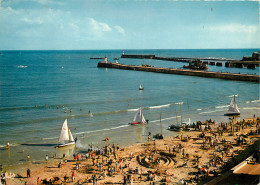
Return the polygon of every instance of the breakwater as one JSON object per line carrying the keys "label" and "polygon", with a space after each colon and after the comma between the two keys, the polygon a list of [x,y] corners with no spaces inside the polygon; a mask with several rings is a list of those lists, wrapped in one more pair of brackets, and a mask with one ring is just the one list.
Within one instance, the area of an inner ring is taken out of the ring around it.
{"label": "breakwater", "polygon": [[215,72],[205,71],[189,70],[170,68],[154,67],[145,65],[141,66],[127,65],[117,63],[113,63],[99,62],[97,66],[97,67],[108,68],[112,68],[128,70],[144,71],[149,72],[163,73],[170,74],[184,75],[195,76],[211,78],[217,78],[221,79],[230,80],[247,81],[260,83],[260,76],[258,75],[241,74],[225,73]]}
{"label": "breakwater", "polygon": [[121,55],[121,58],[126,58],[143,59],[149,59],[164,60],[171,61],[186,62],[190,62],[188,61],[199,59],[199,60],[216,61],[236,61],[235,59],[231,59],[217,58],[195,58],[179,57],[161,57],[154,55],[145,55],[129,54],[125,54]]}
{"label": "breakwater", "polygon": [[222,66],[229,67],[241,68],[246,67],[252,69],[253,69],[257,68],[255,67],[260,65],[260,61],[245,61],[232,59],[220,58],[196,58],[178,57],[159,57],[155,55],[144,55],[128,54],[125,54],[121,55],[121,58],[125,58],[142,59],[148,59],[163,60],[168,61],[181,62],[188,63],[195,60],[199,60],[203,61],[203,63],[210,65]]}

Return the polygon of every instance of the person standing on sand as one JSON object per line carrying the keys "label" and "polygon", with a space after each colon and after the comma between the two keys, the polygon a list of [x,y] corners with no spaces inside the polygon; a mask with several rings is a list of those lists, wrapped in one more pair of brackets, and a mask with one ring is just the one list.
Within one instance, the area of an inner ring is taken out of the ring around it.
{"label": "person standing on sand", "polygon": [[27,178],[31,177],[30,176],[30,169],[27,169]]}
{"label": "person standing on sand", "polygon": [[124,179],[123,184],[124,185],[128,184],[127,183],[126,175],[124,173],[124,178],[123,181]]}
{"label": "person standing on sand", "polygon": [[73,170],[72,177],[72,182],[74,182],[75,178],[75,174]]}
{"label": "person standing on sand", "polygon": [[96,175],[92,175],[93,185],[97,184],[96,183]]}

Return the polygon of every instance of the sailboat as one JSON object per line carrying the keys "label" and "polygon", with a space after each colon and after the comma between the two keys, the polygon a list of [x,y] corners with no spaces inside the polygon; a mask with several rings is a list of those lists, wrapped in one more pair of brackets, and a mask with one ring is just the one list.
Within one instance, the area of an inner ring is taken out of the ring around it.
{"label": "sailboat", "polygon": [[144,89],[141,85],[140,83],[139,90],[144,90]]}
{"label": "sailboat", "polygon": [[66,119],[63,124],[60,135],[59,142],[63,143],[62,144],[57,146],[58,147],[63,147],[71,145],[74,145],[75,143],[74,139],[70,130],[68,126],[67,119]]}
{"label": "sailboat", "polygon": [[[180,131],[184,130],[183,129],[182,125],[180,125],[179,126],[178,121],[176,109],[175,108],[176,118],[176,124],[177,122],[176,126],[175,124],[170,125],[168,129],[168,130],[172,131],[176,131],[176,132]],[[182,124],[182,122],[180,123]]]}
{"label": "sailboat", "polygon": [[161,116],[161,112],[160,114],[160,125],[161,133],[156,134],[155,137],[157,139],[163,139],[164,138],[162,133],[162,129]]}
{"label": "sailboat", "polygon": [[132,125],[145,124],[146,124],[146,121],[142,113],[142,108],[140,107],[135,115],[134,120],[133,118],[133,122],[129,123]]}
{"label": "sailboat", "polygon": [[189,118],[188,121],[184,122],[181,123],[186,126],[188,125],[191,125],[190,113],[189,104],[188,105]]}
{"label": "sailboat", "polygon": [[235,94],[231,100],[228,111],[226,114],[223,114],[227,116],[240,115],[240,111],[235,101]]}

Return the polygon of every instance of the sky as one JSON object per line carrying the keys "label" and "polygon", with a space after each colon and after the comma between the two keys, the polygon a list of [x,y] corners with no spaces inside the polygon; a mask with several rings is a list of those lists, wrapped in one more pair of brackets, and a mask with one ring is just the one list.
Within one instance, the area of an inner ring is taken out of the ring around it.
{"label": "sky", "polygon": [[209,49],[242,48],[260,48],[260,0],[147,0],[42,0],[0,0],[0,50],[78,50],[101,49]]}

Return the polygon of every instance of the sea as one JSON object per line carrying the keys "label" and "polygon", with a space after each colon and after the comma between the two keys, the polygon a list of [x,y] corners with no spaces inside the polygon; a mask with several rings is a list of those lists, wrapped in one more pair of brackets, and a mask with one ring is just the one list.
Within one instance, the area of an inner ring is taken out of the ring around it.
{"label": "sea", "polygon": [[[182,68],[186,63],[148,59],[137,59],[121,58],[122,50],[94,50],[38,51],[19,51],[0,51],[0,166],[4,167],[27,163],[27,155],[32,162],[44,161],[46,155],[51,156],[72,155],[76,152],[85,152],[90,146],[99,147],[110,144],[119,144],[119,146],[128,146],[138,143],[143,143],[147,141],[147,136],[150,131],[152,135],[162,132],[163,136],[173,136],[180,134],[166,129],[171,125],[186,122],[190,118],[191,122],[202,121],[209,119],[219,122],[224,121],[229,121],[229,117],[224,116],[233,95],[236,95],[236,101],[241,112],[237,120],[260,115],[259,83],[169,74],[165,74],[139,71],[99,68],[97,66],[98,62],[104,59],[89,59],[107,57],[109,62],[115,62],[116,57],[119,63],[133,65],[140,65],[144,64],[159,67]],[[250,56],[259,49],[222,49],[200,50],[124,50],[125,54],[151,54],[163,57],[188,57],[236,59],[240,60],[244,56]],[[58,141],[62,125],[66,118],[73,136],[78,138],[76,147],[59,149],[55,148],[59,143]],[[250,74],[259,74],[259,66],[255,69],[209,66],[210,71]],[[146,125],[129,125],[139,107],[142,107],[144,117],[150,122]],[[145,88],[142,92],[138,89],[140,84]],[[10,143],[10,149],[6,149],[6,143]],[[109,142],[103,139],[109,137]]]}

